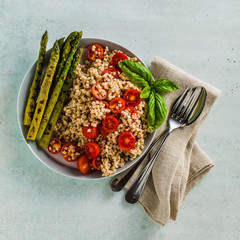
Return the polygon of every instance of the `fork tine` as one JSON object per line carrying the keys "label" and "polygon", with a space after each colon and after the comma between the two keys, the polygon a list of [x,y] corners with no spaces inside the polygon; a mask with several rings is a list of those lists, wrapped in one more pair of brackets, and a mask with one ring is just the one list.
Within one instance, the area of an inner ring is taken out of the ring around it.
{"label": "fork tine", "polygon": [[181,108],[179,106],[178,112],[177,110],[177,115],[176,117],[177,119],[182,118],[182,117],[185,112],[187,108],[187,107],[191,101],[194,95],[194,93],[195,89],[193,88],[194,89],[190,89],[189,92],[188,96],[186,97],[182,103]]}
{"label": "fork tine", "polygon": [[198,102],[203,90],[202,88],[198,89],[200,88],[196,88],[196,90],[194,96],[192,100],[188,106],[186,111],[183,116],[183,121],[185,121],[189,116],[195,108]]}
{"label": "fork tine", "polygon": [[188,108],[188,107],[192,101],[193,97],[194,99],[196,88],[192,88],[191,91],[191,93],[187,99],[186,97],[186,99],[182,104],[182,108],[180,110],[182,111],[178,111],[177,117],[178,119],[182,119],[184,115]]}
{"label": "fork tine", "polygon": [[173,115],[174,113],[178,108],[180,105],[182,101],[186,96],[185,96],[190,88],[189,86],[188,86],[179,98],[174,105],[173,104],[172,111],[171,111]]}
{"label": "fork tine", "polygon": [[190,89],[187,93],[185,97],[180,104],[178,108],[175,112],[175,117],[178,118],[176,119],[181,118],[181,113],[182,115],[184,111],[185,112],[186,107],[191,99],[194,91],[194,89]]}

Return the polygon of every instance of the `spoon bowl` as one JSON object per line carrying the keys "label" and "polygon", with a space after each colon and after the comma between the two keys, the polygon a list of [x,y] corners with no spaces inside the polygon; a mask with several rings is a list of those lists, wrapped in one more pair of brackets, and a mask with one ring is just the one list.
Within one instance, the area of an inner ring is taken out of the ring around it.
{"label": "spoon bowl", "polygon": [[203,87],[201,87],[201,91],[196,107],[193,111],[191,115],[189,116],[187,120],[186,125],[189,125],[195,122],[201,114],[204,108],[207,96],[207,92],[205,88]]}

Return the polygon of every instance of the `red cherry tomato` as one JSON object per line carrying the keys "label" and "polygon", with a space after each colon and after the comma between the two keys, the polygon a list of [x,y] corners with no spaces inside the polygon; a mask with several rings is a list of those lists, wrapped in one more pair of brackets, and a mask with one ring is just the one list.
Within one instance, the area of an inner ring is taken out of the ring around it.
{"label": "red cherry tomato", "polygon": [[69,143],[64,144],[61,150],[61,153],[65,160],[69,162],[73,162],[77,160],[81,154],[81,150],[80,147],[78,147],[76,143],[72,142],[67,142]]}
{"label": "red cherry tomato", "polygon": [[92,87],[91,92],[94,97],[99,100],[103,100],[103,99],[107,98],[108,93],[107,90],[104,89],[101,83],[95,83]]}
{"label": "red cherry tomato", "polygon": [[118,121],[115,117],[111,116],[107,116],[102,122],[102,126],[103,130],[109,133],[111,133],[117,130],[117,129],[119,125]]}
{"label": "red cherry tomato", "polygon": [[80,171],[84,174],[86,174],[86,175],[91,173],[92,171],[91,165],[90,164],[90,160],[88,156],[86,155],[82,155],[79,159],[78,157],[77,163],[77,167],[79,170]]}
{"label": "red cherry tomato", "polygon": [[113,98],[110,102],[110,108],[111,112],[115,113],[119,113],[125,109],[125,102],[122,98],[116,97],[117,98]]}
{"label": "red cherry tomato", "polygon": [[100,148],[98,144],[94,142],[89,142],[87,143],[86,143],[84,148],[85,152],[89,158],[95,158],[99,155],[100,151]]}
{"label": "red cherry tomato", "polygon": [[[102,101],[100,102],[104,103],[106,109],[110,109],[110,107],[109,103],[106,102],[106,101]],[[106,113],[106,116],[108,116],[112,113],[108,112],[110,113]]]}
{"label": "red cherry tomato", "polygon": [[129,58],[124,54],[120,52],[116,53],[112,58],[112,64],[118,71],[122,72],[121,68],[119,67],[118,62]]}
{"label": "red cherry tomato", "polygon": [[127,151],[132,149],[134,147],[136,140],[135,136],[130,132],[125,132],[121,134],[118,139],[118,144],[120,148]]}
{"label": "red cherry tomato", "polygon": [[98,127],[100,132],[104,138],[107,138],[108,132],[107,132],[104,130],[103,129],[101,125],[99,126]]}
{"label": "red cherry tomato", "polygon": [[53,154],[58,154],[61,150],[62,144],[60,140],[56,138],[52,138],[50,141],[48,148],[48,151]]}
{"label": "red cherry tomato", "polygon": [[105,107],[109,109],[110,109],[109,103],[106,102],[106,101],[102,101],[100,102],[104,103]]}
{"label": "red cherry tomato", "polygon": [[[137,110],[133,107],[128,107],[124,110],[128,110],[130,112],[131,116],[134,114],[138,115],[137,114]],[[132,122],[136,121],[134,120],[136,119],[132,119]]]}
{"label": "red cherry tomato", "polygon": [[97,59],[102,59],[103,57],[104,52],[102,47],[98,44],[95,43],[95,44],[90,45],[87,49],[87,54],[89,59],[95,61]]}
{"label": "red cherry tomato", "polygon": [[88,126],[84,126],[82,129],[82,131],[83,135],[89,139],[94,139],[98,137],[99,133],[99,131],[97,127]]}
{"label": "red cherry tomato", "polygon": [[107,73],[110,74],[115,78],[119,78],[118,74],[118,70],[114,67],[110,67],[106,69],[105,69],[102,74],[103,75]]}
{"label": "red cherry tomato", "polygon": [[93,168],[98,169],[96,170],[101,170],[101,167],[100,167],[102,163],[101,158],[101,156],[96,157],[98,158],[93,158],[92,160],[92,164]]}
{"label": "red cherry tomato", "polygon": [[132,115],[133,114],[137,114],[137,110],[133,107],[128,107],[124,110],[128,110],[131,114]]}
{"label": "red cherry tomato", "polygon": [[135,106],[139,105],[141,101],[140,94],[141,94],[140,91],[139,91],[135,89],[131,89],[127,91],[124,94],[123,99],[125,100],[126,106],[134,107]]}

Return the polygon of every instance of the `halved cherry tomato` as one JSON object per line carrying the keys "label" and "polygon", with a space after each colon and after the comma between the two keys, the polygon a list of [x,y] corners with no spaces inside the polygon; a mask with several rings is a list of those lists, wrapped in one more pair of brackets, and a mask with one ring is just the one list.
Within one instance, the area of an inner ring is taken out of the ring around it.
{"label": "halved cherry tomato", "polygon": [[137,110],[133,107],[128,107],[124,110],[128,110],[131,114],[132,115],[133,114],[137,114]]}
{"label": "halved cherry tomato", "polygon": [[117,98],[113,98],[110,102],[110,110],[114,113],[119,113],[125,109],[125,102],[122,98],[116,97]]}
{"label": "halved cherry tomato", "polygon": [[98,169],[96,170],[101,170],[101,167],[100,167],[102,163],[101,158],[101,156],[96,157],[98,158],[93,158],[92,160],[92,164],[93,168]]}
{"label": "halved cherry tomato", "polygon": [[99,155],[100,151],[100,149],[99,145],[95,142],[89,142],[87,143],[86,143],[84,148],[85,152],[89,158],[95,158]]}
{"label": "halved cherry tomato", "polygon": [[136,106],[140,104],[141,100],[140,93],[141,95],[140,91],[139,91],[135,89],[130,89],[124,93],[123,99],[125,100],[126,106],[128,106],[132,107]]}
{"label": "halved cherry tomato", "polygon": [[99,131],[97,127],[88,126],[84,126],[82,129],[82,131],[83,135],[89,139],[93,139],[98,137],[99,133]]}
{"label": "halved cherry tomato", "polygon": [[94,61],[97,59],[102,59],[103,57],[103,53],[104,53],[103,49],[100,45],[95,43],[95,44],[90,45],[87,49],[87,52],[88,58]]}
{"label": "halved cherry tomato", "polygon": [[77,160],[81,154],[81,150],[80,147],[78,147],[76,143],[72,142],[67,142],[69,143],[64,144],[61,150],[61,153],[65,160],[69,162],[73,162]]}
{"label": "halved cherry tomato", "polygon": [[78,157],[77,163],[77,167],[79,170],[80,171],[84,174],[89,174],[93,171],[92,170],[90,163],[91,162],[88,156],[85,154],[86,155],[82,155],[79,159]]}
{"label": "halved cherry tomato", "polygon": [[[106,102],[106,101],[102,101],[100,102],[104,103],[106,109],[110,109],[110,107],[109,103]],[[105,114],[107,115],[105,116],[108,116],[112,113],[109,112]]]}
{"label": "halved cherry tomato", "polygon": [[104,138],[107,138],[108,132],[107,133],[104,129],[103,131],[103,127],[101,126],[102,125],[98,126],[100,132]]}
{"label": "halved cherry tomato", "polygon": [[110,74],[115,78],[119,78],[118,74],[118,70],[114,67],[110,67],[106,69],[105,69],[102,74],[103,75],[107,73]]}
{"label": "halved cherry tomato", "polygon": [[106,102],[106,101],[102,101],[100,102],[104,103],[105,107],[109,109],[110,109],[109,103]]}
{"label": "halved cherry tomato", "polygon": [[104,89],[101,83],[95,83],[92,87],[91,92],[94,97],[99,100],[103,100],[103,99],[107,98],[108,93],[107,90]]}
{"label": "halved cherry tomato", "polygon": [[[137,114],[137,110],[133,107],[128,107],[124,110],[128,110],[130,112],[131,116],[134,114],[138,115]],[[136,119],[132,119],[132,122],[136,121],[134,120]]]}
{"label": "halved cherry tomato", "polygon": [[53,154],[58,154],[61,150],[62,144],[60,140],[56,138],[52,138],[50,141],[48,148],[48,151]]}
{"label": "halved cherry tomato", "polygon": [[103,130],[109,133],[111,133],[117,130],[117,129],[119,125],[118,120],[113,116],[107,116],[102,122],[102,126]]}
{"label": "halved cherry tomato", "polygon": [[120,148],[127,151],[132,149],[134,146],[136,141],[136,137],[132,134],[134,133],[129,132],[125,132],[121,134],[118,139],[118,144]]}
{"label": "halved cherry tomato", "polygon": [[112,58],[112,64],[118,71],[122,72],[121,68],[119,67],[118,62],[129,58],[124,54],[120,52],[116,53]]}

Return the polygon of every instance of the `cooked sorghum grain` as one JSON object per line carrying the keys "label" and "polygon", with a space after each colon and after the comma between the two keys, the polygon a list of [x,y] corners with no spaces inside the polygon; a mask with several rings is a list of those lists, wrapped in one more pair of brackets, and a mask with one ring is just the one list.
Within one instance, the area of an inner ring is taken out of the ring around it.
{"label": "cooked sorghum grain", "polygon": [[[54,130],[54,135],[65,142],[74,141],[83,149],[85,143],[93,140],[86,138],[82,132],[82,126],[88,126],[97,127],[110,112],[103,102],[96,99],[92,96],[91,91],[93,84],[97,83],[101,83],[103,87],[102,92],[103,96],[107,90],[108,96],[104,101],[109,101],[116,97],[122,97],[125,92],[130,89],[142,90],[131,83],[124,73],[119,73],[119,78],[117,79],[110,74],[107,73],[103,75],[102,74],[105,69],[111,66],[112,55],[120,51],[115,50],[112,52],[106,47],[104,52],[104,56],[102,60],[98,59],[96,61],[92,62],[88,60],[83,64],[78,65],[77,71],[69,97],[69,101],[63,109],[62,113]],[[119,128],[114,132],[108,134],[107,139],[100,134],[94,141],[99,144],[101,150],[100,154],[102,158],[101,170],[103,176],[107,176],[113,174],[117,168],[122,167],[126,161],[135,159],[139,155],[140,155],[144,146],[144,139],[149,131],[147,123],[147,108],[146,103],[143,99],[140,104],[135,107],[137,114],[133,113],[131,114],[129,110],[124,110],[118,115],[119,121]],[[120,148],[117,141],[119,135],[126,131],[132,132],[137,139],[134,148],[128,151],[125,151]],[[137,58],[128,58],[133,61],[137,61]],[[116,114],[111,113],[111,115],[116,116]]]}

